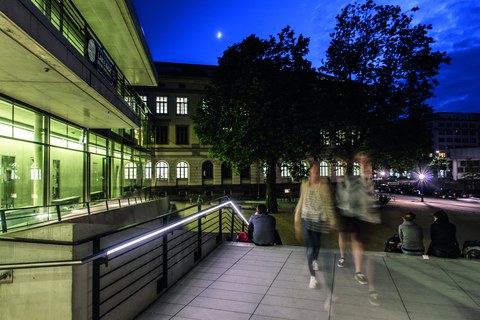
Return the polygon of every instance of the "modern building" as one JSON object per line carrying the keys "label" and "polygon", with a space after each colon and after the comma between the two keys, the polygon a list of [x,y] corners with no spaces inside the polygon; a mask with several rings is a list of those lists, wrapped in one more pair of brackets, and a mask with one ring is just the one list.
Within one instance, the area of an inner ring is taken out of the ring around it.
{"label": "modern building", "polygon": [[156,70],[131,1],[77,0],[66,1],[48,0],[0,0],[0,208],[6,208],[84,202],[92,200],[118,197],[151,187],[151,153],[148,148],[153,139],[151,127],[148,121],[148,110],[132,87],[134,85],[157,86]]}
{"label": "modern building", "polygon": [[434,113],[426,122],[427,127],[432,134],[433,151],[436,152],[448,154],[451,149],[473,147],[480,147],[480,113],[463,113],[441,112],[439,113]]}
{"label": "modern building", "polygon": [[463,180],[476,180],[478,185],[480,181],[480,146],[475,148],[459,148],[451,150],[450,155],[452,177],[454,181]]}

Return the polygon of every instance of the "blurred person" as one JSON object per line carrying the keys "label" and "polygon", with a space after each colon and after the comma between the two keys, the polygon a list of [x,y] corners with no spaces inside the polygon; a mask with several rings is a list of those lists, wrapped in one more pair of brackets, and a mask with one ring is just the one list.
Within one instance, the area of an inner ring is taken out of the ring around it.
{"label": "blurred person", "polygon": [[300,188],[300,197],[295,209],[294,216],[294,221],[295,233],[297,240],[301,240],[302,232],[306,248],[307,262],[310,275],[309,288],[316,288],[318,283],[315,272],[320,269],[318,261],[320,248],[322,240],[322,234],[328,234],[335,224],[334,209],[334,202],[331,184],[327,177],[320,177],[320,168],[318,162],[313,162],[310,167],[309,172],[309,178],[302,181]]}
{"label": "blurred person", "polygon": [[398,234],[400,239],[400,243],[398,245],[404,254],[418,256],[424,255],[423,232],[422,227],[415,222],[416,216],[413,212],[407,212],[403,217],[403,223],[399,225],[398,230]]}
{"label": "blurred person", "polygon": [[378,213],[373,210],[373,186],[368,180],[360,176],[352,176],[346,175],[343,180],[337,184],[336,192],[337,210],[338,241],[340,257],[336,265],[341,268],[345,265],[345,253],[348,240],[350,240],[354,265],[354,279],[361,284],[368,285],[368,279],[362,271],[362,267],[364,248],[364,244],[367,240],[368,236],[368,229],[373,224],[378,224],[380,220]]}
{"label": "blurred person", "polygon": [[444,211],[441,210],[434,213],[433,216],[434,221],[431,225],[430,230],[431,239],[431,243],[428,249],[427,254],[429,255],[446,258],[458,258],[460,254],[460,249],[456,237],[456,226],[450,222],[448,216]]}
{"label": "blurred person", "polygon": [[248,228],[248,235],[250,240],[257,245],[273,245],[278,242],[277,238],[276,225],[276,219],[272,216],[268,214],[266,206],[263,204],[259,204],[257,207],[257,212],[251,216],[250,221]]}

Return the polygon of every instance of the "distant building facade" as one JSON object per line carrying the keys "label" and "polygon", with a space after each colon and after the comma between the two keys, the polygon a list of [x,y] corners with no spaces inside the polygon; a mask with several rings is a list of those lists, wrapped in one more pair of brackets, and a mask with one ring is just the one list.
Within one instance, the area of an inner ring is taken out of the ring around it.
{"label": "distant building facade", "polygon": [[480,113],[463,113],[441,112],[439,113],[434,113],[426,122],[427,127],[432,134],[432,141],[433,151],[437,151],[443,153],[449,153],[450,149],[473,147],[480,147]]}
{"label": "distant building facade", "polygon": [[[152,186],[158,193],[173,196],[185,196],[191,199],[204,196],[233,195],[237,197],[264,197],[265,171],[263,164],[254,164],[239,173],[234,169],[217,159],[213,159],[208,156],[209,146],[202,145],[195,133],[192,120],[190,116],[202,103],[206,87],[209,83],[216,66],[155,62],[156,69],[158,76],[158,87],[152,87],[140,86],[135,89],[152,112],[151,117],[156,129],[154,146],[155,156],[152,165],[154,169],[154,175],[152,179]],[[283,162],[278,164],[277,171],[277,195],[288,197],[290,192],[298,192],[298,181],[292,180],[290,163]],[[341,161],[325,160],[320,161],[321,176],[328,176],[335,180],[345,175],[345,164]],[[362,172],[367,176],[371,176],[371,167],[368,162],[356,163],[355,174]],[[328,132],[320,131],[324,136],[322,140],[327,148],[330,144]],[[301,164],[307,172],[311,159],[305,159]]]}
{"label": "distant building facade", "polygon": [[445,169],[438,170],[438,178],[445,178],[457,181],[465,178],[465,173],[471,173],[478,169],[478,160],[480,156],[478,153],[480,149],[480,113],[465,113],[442,112],[438,113],[434,113],[426,122],[427,129],[432,133],[432,157],[438,161],[440,160],[445,163]]}

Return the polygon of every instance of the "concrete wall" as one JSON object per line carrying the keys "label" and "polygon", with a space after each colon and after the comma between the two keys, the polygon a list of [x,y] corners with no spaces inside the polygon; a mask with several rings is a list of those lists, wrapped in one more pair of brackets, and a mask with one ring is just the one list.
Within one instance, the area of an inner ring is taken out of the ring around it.
{"label": "concrete wall", "polygon": [[[92,263],[79,266],[19,269],[13,270],[13,281],[9,283],[0,283],[0,319],[26,320],[43,319],[55,320],[76,319],[91,319],[92,311],[91,305],[92,289]],[[0,238],[0,264],[46,261],[71,260],[80,259],[92,254],[92,242],[79,245],[68,245],[69,242],[76,241],[113,230],[119,227],[142,221],[167,212],[169,202],[167,197],[159,200],[122,208],[106,213],[98,214],[44,227],[11,233]],[[134,228],[111,237],[107,237],[102,245],[105,247],[144,232],[148,229],[144,228]],[[13,238],[24,239],[31,241],[64,241],[67,245],[43,243],[34,243],[18,241],[9,241]],[[140,311],[157,296],[155,284],[155,295],[151,299],[139,304]],[[128,276],[130,271],[126,270],[124,276]],[[149,228],[155,227],[152,223]]]}

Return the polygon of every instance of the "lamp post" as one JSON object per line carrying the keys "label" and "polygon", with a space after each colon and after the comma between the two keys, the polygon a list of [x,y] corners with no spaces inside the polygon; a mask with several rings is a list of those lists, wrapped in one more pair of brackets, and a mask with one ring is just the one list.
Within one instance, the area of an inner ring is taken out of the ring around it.
{"label": "lamp post", "polygon": [[421,193],[421,202],[424,202],[424,186],[425,174],[421,173],[420,175],[419,173],[419,179],[421,186],[420,195]]}

